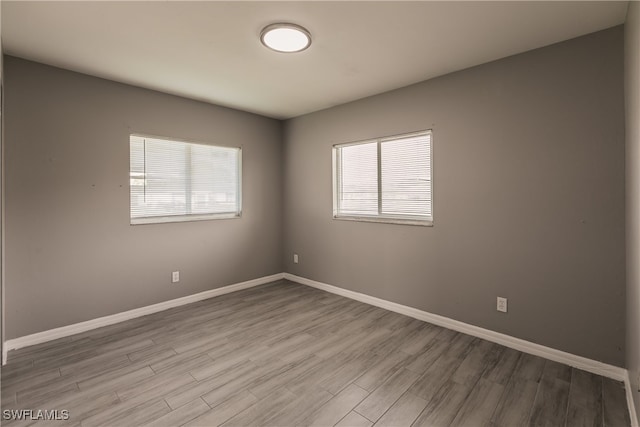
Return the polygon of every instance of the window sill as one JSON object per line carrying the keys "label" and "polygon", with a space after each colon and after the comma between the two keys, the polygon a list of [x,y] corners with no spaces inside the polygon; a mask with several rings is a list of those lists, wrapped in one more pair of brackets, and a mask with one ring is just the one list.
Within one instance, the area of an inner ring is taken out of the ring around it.
{"label": "window sill", "polygon": [[418,226],[433,227],[433,220],[409,219],[398,218],[384,217],[368,217],[346,216],[335,216],[334,214],[333,219],[336,220],[340,220],[351,221],[364,222],[385,223],[403,225],[411,225]]}
{"label": "window sill", "polygon": [[211,220],[228,219],[236,219],[241,217],[241,214],[237,213],[230,213],[226,214],[217,214],[195,215],[186,215],[174,216],[156,217],[134,218],[130,218],[130,225],[158,224],[161,223],[187,222]]}

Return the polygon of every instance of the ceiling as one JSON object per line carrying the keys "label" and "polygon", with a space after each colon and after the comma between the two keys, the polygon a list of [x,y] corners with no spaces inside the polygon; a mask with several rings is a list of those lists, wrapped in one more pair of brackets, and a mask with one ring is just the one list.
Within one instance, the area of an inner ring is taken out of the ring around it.
{"label": "ceiling", "polygon": [[[625,21],[627,2],[605,1],[533,2],[429,2],[425,1],[397,2],[336,1],[332,2],[210,1],[183,2],[179,1],[102,2],[88,1],[59,2],[4,1],[2,7],[2,42],[5,53],[59,67],[117,81],[282,119],[296,116],[326,108],[620,24]],[[311,48],[296,54],[275,53],[260,44],[259,35],[263,26],[283,20],[305,26],[313,35]]]}

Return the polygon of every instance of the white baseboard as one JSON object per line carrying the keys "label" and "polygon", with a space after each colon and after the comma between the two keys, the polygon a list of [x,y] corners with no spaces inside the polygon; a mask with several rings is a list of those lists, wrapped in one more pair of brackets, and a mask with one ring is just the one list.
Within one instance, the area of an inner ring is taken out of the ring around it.
{"label": "white baseboard", "polygon": [[218,288],[132,310],[98,318],[9,340],[4,343],[2,350],[2,365],[6,364],[9,351],[53,340],[124,321],[221,295],[257,286],[278,280],[285,279],[375,306],[496,343],[510,348],[565,364],[616,380],[624,382],[632,427],[639,427],[628,370],[541,345],[414,308],[320,282],[287,273],[276,274]]}
{"label": "white baseboard", "polygon": [[628,375],[625,369],[534,343],[507,335],[462,322],[407,306],[338,287],[291,274],[285,273],[284,278],[288,280],[316,288],[411,317],[499,344],[527,353],[555,361],[619,381],[625,381]]}
{"label": "white baseboard", "polygon": [[496,343],[526,353],[538,356],[561,363],[618,381],[624,382],[629,413],[632,427],[639,427],[636,409],[628,371],[623,368],[611,365],[534,343],[435,314],[342,288],[287,273],[283,273],[285,279],[332,293],[411,317]]}
{"label": "white baseboard", "polygon": [[279,280],[284,278],[284,273],[280,273],[259,278],[214,289],[183,297],[135,309],[78,323],[49,330],[13,339],[7,340],[3,346],[2,365],[6,364],[8,352],[17,349],[57,339],[135,318],[206,299]]}
{"label": "white baseboard", "polygon": [[631,384],[630,377],[630,373],[626,370],[626,375],[624,381],[626,391],[626,395],[629,412],[632,427],[639,427],[636,408],[635,405],[635,401],[633,396],[634,392]]}

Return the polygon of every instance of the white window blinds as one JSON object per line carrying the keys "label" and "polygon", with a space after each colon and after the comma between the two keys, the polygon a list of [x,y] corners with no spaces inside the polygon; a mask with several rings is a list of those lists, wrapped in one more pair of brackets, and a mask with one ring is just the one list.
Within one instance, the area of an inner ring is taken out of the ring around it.
{"label": "white window blinds", "polygon": [[431,223],[433,219],[432,208],[431,131],[425,131],[416,133],[334,146],[334,218],[373,220],[387,220],[391,222]]}
{"label": "white window blinds", "polygon": [[130,140],[130,216],[132,224],[155,222],[166,222],[235,217],[240,215],[241,207],[241,148],[222,147],[131,135]]}

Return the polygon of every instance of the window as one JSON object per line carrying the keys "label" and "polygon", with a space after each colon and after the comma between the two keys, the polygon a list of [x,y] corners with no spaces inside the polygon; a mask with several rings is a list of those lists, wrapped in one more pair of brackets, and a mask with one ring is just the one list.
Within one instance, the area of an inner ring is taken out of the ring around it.
{"label": "window", "polygon": [[130,212],[131,224],[186,221],[219,218],[239,217],[241,212],[241,149],[175,141],[143,136],[130,135]]}
{"label": "window", "polygon": [[426,225],[432,225],[433,218],[432,207],[432,167],[431,163],[432,139],[431,130],[414,133],[334,146],[333,151],[334,205],[333,218]]}

